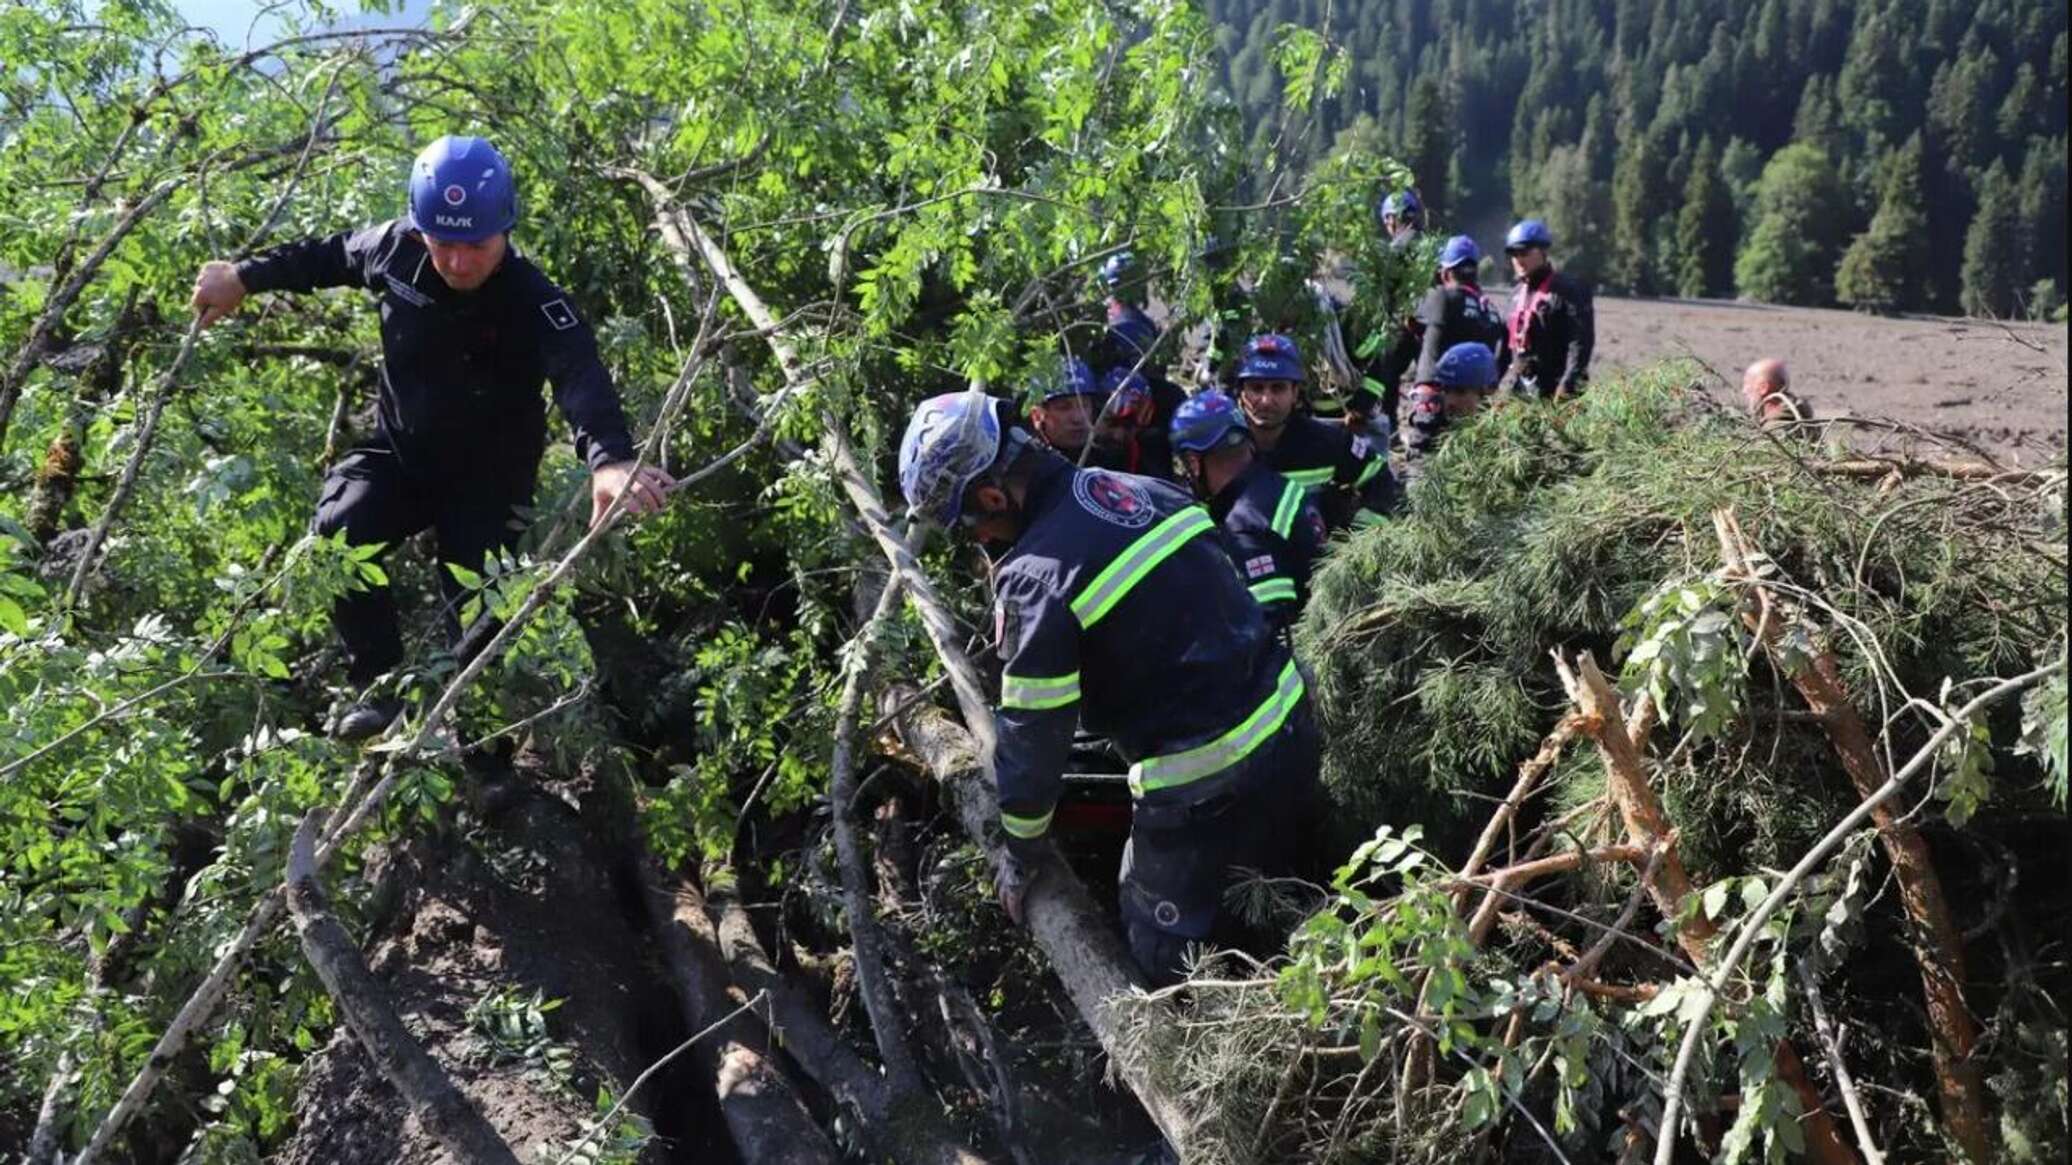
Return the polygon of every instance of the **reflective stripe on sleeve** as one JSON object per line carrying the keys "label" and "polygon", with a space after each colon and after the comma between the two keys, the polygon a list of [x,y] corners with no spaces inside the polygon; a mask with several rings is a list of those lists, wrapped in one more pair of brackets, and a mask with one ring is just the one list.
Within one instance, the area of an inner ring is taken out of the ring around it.
{"label": "reflective stripe on sleeve", "polygon": [[1001,705],[1003,709],[1046,710],[1065,706],[1080,700],[1080,672],[1074,672],[1067,675],[1052,677],[1026,677],[1003,674],[1001,692]]}
{"label": "reflective stripe on sleeve", "polygon": [[1256,601],[1263,606],[1275,602],[1294,602],[1297,597],[1296,586],[1290,578],[1273,578],[1251,585],[1249,589]]}
{"label": "reflective stripe on sleeve", "polygon": [[1305,490],[1299,485],[1290,480],[1284,489],[1271,522],[1271,529],[1278,536],[1284,539],[1288,538],[1292,529],[1293,523],[1306,499]]}

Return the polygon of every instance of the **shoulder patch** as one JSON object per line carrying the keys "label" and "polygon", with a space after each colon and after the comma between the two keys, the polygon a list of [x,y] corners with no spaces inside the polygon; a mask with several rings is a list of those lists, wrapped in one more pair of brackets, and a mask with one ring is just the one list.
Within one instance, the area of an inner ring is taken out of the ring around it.
{"label": "shoulder patch", "polygon": [[1083,509],[1094,517],[1128,529],[1142,528],[1151,524],[1156,515],[1148,493],[1140,484],[1127,476],[1103,471],[1082,471],[1074,475],[1073,490],[1075,499]]}
{"label": "shoulder patch", "polygon": [[1275,559],[1270,555],[1259,555],[1247,559],[1243,565],[1244,571],[1248,579],[1257,579],[1273,573],[1275,566]]}
{"label": "shoulder patch", "polygon": [[564,331],[576,327],[579,321],[575,311],[565,298],[557,298],[539,306],[541,311],[551,326],[558,331]]}
{"label": "shoulder patch", "polygon": [[1363,434],[1354,434],[1351,438],[1351,447],[1354,457],[1365,461],[1373,451],[1373,447],[1368,438]]}

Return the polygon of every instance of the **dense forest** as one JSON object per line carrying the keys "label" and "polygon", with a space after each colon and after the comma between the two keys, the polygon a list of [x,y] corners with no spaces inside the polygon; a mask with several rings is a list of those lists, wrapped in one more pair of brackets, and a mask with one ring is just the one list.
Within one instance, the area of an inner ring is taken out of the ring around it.
{"label": "dense forest", "polygon": [[[1540,214],[1553,225],[1570,269],[1632,294],[1737,295],[1768,302],[2048,318],[2063,301],[2067,284],[2066,193],[2067,8],[2063,0],[1440,0],[1209,0],[1223,46],[1227,87],[1245,111],[1254,158],[1276,151],[1316,155],[1349,137],[1385,146],[1408,163],[1439,218],[1490,241],[1512,215]],[[1345,83],[1301,122],[1284,117],[1275,53],[1289,25],[1318,30],[1345,54]]]}

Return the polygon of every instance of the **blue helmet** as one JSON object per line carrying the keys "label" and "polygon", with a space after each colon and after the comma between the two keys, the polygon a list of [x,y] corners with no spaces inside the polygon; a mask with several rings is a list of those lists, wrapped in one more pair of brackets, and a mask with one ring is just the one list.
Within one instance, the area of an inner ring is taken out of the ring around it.
{"label": "blue helmet", "polygon": [[1153,349],[1159,338],[1157,326],[1147,317],[1137,311],[1115,312],[1111,311],[1107,331],[1113,353],[1119,358],[1135,360]]}
{"label": "blue helmet", "polygon": [[1112,291],[1118,288],[1136,273],[1136,264],[1133,252],[1124,249],[1108,257],[1101,266],[1099,276],[1103,285]]}
{"label": "blue helmet", "polygon": [[1379,216],[1409,217],[1421,214],[1422,210],[1421,202],[1413,190],[1406,189],[1400,192],[1390,192],[1383,198],[1378,211]]}
{"label": "blue helmet", "polygon": [[1170,443],[1175,452],[1207,453],[1249,438],[1249,425],[1244,415],[1230,396],[1218,389],[1207,389],[1186,400],[1178,407],[1170,424]]}
{"label": "blue helmet", "polygon": [[1105,396],[1088,364],[1079,358],[1064,359],[1056,370],[1037,383],[1036,393],[1040,404],[1075,396]]}
{"label": "blue helmet", "polygon": [[417,231],[443,241],[475,242],[512,230],[517,220],[516,188],[509,166],[497,149],[482,137],[448,135],[433,142],[421,151],[414,162],[409,183],[410,223]]}
{"label": "blue helmet", "polygon": [[1303,382],[1306,378],[1299,350],[1292,339],[1278,334],[1264,334],[1253,337],[1246,343],[1236,376],[1239,381],[1252,380],[1285,380]]}
{"label": "blue helmet", "polygon": [[1505,252],[1515,252],[1533,248],[1552,249],[1553,237],[1546,223],[1539,219],[1525,219],[1513,226],[1505,238]]}
{"label": "blue helmet", "polygon": [[1435,366],[1433,380],[1443,388],[1485,390],[1494,385],[1498,377],[1495,354],[1485,343],[1469,341],[1453,345],[1442,355]]}
{"label": "blue helmet", "polygon": [[1448,239],[1440,253],[1437,265],[1439,269],[1444,270],[1466,265],[1478,265],[1482,257],[1479,248],[1472,238],[1464,235],[1459,235]]}
{"label": "blue helmet", "polygon": [[1107,404],[1107,411],[1110,416],[1128,420],[1148,419],[1155,407],[1150,387],[1146,379],[1127,366],[1119,365],[1106,369],[1100,376],[1100,395]]}
{"label": "blue helmet", "polygon": [[1002,443],[1002,431],[995,400],[974,388],[960,393],[942,394],[923,401],[912,418],[901,441],[899,464],[900,488],[913,512],[947,527],[957,523],[966,489],[998,460]]}

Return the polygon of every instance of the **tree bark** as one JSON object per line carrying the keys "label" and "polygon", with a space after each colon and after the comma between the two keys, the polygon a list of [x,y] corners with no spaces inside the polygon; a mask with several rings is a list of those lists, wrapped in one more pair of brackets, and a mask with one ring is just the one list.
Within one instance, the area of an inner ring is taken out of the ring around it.
{"label": "tree bark", "polygon": [[[1640,754],[1645,738],[1637,739],[1627,722],[1617,696],[1589,653],[1581,654],[1573,671],[1557,656],[1555,661],[1565,687],[1586,717],[1584,728],[1597,743],[1605,761],[1608,789],[1625,822],[1630,841],[1644,850],[1662,849],[1648,888],[1662,917],[1675,921],[1676,940],[1696,966],[1708,969],[1713,963],[1711,941],[1718,931],[1701,908],[1682,918],[1682,905],[1691,893],[1690,879],[1672,846],[1673,834],[1659,800],[1648,783]],[[1839,1128],[1805,1074],[1802,1061],[1789,1039],[1780,1039],[1773,1059],[1779,1078],[1795,1091],[1806,1114],[1801,1124],[1809,1158],[1819,1165],[1857,1165],[1858,1157],[1841,1138]]]}
{"label": "tree bark", "polygon": [[[1944,1121],[1954,1139],[1975,1162],[1991,1159],[1981,1073],[1973,1057],[1978,1041],[1977,1027],[1962,995],[1967,976],[1961,933],[1954,920],[1929,847],[1918,828],[1883,802],[1872,811],[1872,819],[1892,867],[1905,912],[1916,932],[1912,948],[1920,970]],[[1870,799],[1891,777],[1863,720],[1853,705],[1833,651],[1824,646],[1796,671],[1784,665],[1781,644],[1787,624],[1808,622],[1803,610],[1789,598],[1764,585],[1753,565],[1760,554],[1744,533],[1731,509],[1713,515],[1723,560],[1731,575],[1754,589],[1757,601],[1744,608],[1743,619],[1758,637],[1779,672],[1788,677],[1822,725],[1858,796]]]}
{"label": "tree bark", "polygon": [[[821,1129],[816,1125],[784,1075],[757,1049],[771,1045],[769,1032],[758,1019],[745,1013],[732,1019],[709,1039],[698,1042],[689,1053],[701,1079],[713,1081],[722,1118],[744,1165],[836,1165],[840,1157]],[[688,1030],[700,1032],[719,1020],[734,1005],[728,994],[730,980],[701,897],[687,886],[674,891],[666,888],[656,864],[649,858],[640,867],[644,902]]]}
{"label": "tree bark", "polygon": [[386,1081],[400,1094],[423,1128],[463,1165],[518,1165],[517,1155],[409,1033],[359,954],[358,947],[332,913],[318,879],[314,848],[321,811],[306,816],[291,841],[285,894],[303,950],[352,1033]]}
{"label": "tree bark", "polygon": [[748,916],[730,887],[731,874],[717,870],[707,879],[708,893],[701,898],[687,883],[677,891],[681,917],[686,899],[700,901],[714,928],[713,936],[736,984],[748,991],[767,992],[770,1027],[801,1068],[858,1117],[863,1132],[891,1159],[938,1165],[986,1165],[986,1159],[960,1143],[940,1117],[933,1094],[896,1098],[885,1080],[850,1049],[810,997],[777,972],[762,949]]}
{"label": "tree bark", "polygon": [[[1195,1117],[1180,1098],[1169,1093],[1155,1074],[1160,1049],[1135,1045],[1126,1039],[1122,1001],[1143,987],[1132,961],[1080,882],[1061,868],[1048,870],[1025,906],[1028,929],[1091,1029],[1162,1133],[1185,1161]],[[921,759],[948,794],[967,835],[997,862],[1001,846],[994,837],[998,803],[981,752],[971,734],[940,708],[908,699],[915,693],[913,687],[893,684],[880,698],[885,710],[911,705],[894,721],[904,745]]]}

